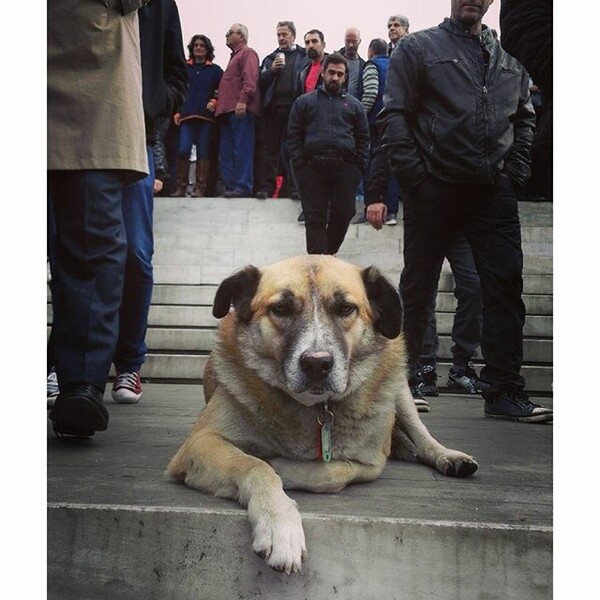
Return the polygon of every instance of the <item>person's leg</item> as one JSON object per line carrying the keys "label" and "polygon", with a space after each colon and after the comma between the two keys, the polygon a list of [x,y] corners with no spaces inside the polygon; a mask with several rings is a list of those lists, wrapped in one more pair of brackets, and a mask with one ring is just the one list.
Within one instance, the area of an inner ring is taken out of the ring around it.
{"label": "person's leg", "polygon": [[523,260],[517,198],[512,183],[507,178],[499,176],[494,186],[480,186],[466,201],[469,206],[469,211],[464,220],[464,230],[471,247],[480,278],[483,307],[483,322],[481,336],[481,345],[485,365],[481,372],[481,379],[490,384],[490,388],[484,392],[486,416],[529,422],[547,421],[552,419],[552,411],[531,403],[523,391],[525,382],[520,372],[523,355],[523,328],[525,320],[525,309],[522,299],[523,282],[522,278]]}
{"label": "person's leg", "polygon": [[236,195],[250,197],[253,195],[253,169],[255,116],[250,113],[246,113],[244,117],[238,118],[234,115],[230,122],[233,129],[233,138],[234,190]]}
{"label": "person's leg", "polygon": [[480,342],[482,318],[481,307],[481,295],[480,282],[470,245],[462,232],[456,232],[450,241],[448,246],[447,257],[451,267],[455,284],[454,294],[457,300],[457,306],[454,318],[452,332],[453,345],[451,349],[453,356],[453,365],[449,373],[448,386],[452,388],[457,388],[472,394],[481,393],[489,387],[486,383],[480,380],[471,361],[479,346]]}
{"label": "person's leg", "polygon": [[343,163],[334,173],[328,175],[327,180],[330,197],[330,210],[327,228],[327,253],[333,255],[337,253],[344,239],[350,223],[355,213],[355,197],[362,174],[361,170],[355,163]]}
{"label": "person's leg", "polygon": [[264,115],[264,143],[263,158],[261,174],[262,179],[259,185],[259,191],[266,193],[267,197],[271,197],[275,191],[276,187],[276,179],[278,172],[281,147],[282,141],[285,135],[286,114],[276,109],[271,109]]}
{"label": "person's leg", "polygon": [[205,197],[208,185],[208,180],[210,169],[210,144],[214,125],[208,121],[199,120],[196,126],[196,132],[194,140],[196,147],[196,181],[192,197]]}
{"label": "person's leg", "polygon": [[49,176],[48,192],[52,197],[56,227],[56,242],[51,285],[53,312],[53,348],[59,384],[63,387],[75,382],[87,382],[104,391],[118,336],[119,307],[121,303],[126,255],[126,240],[121,207],[123,187],[122,175],[117,171],[99,171],[51,172]]}
{"label": "person's leg", "polygon": [[153,243],[153,194],[154,166],[152,150],[148,147],[148,160],[150,167],[150,174],[145,178],[125,188],[123,196],[123,217],[127,240],[127,255],[122,303],[120,309],[119,339],[113,362],[118,373],[139,373],[147,351],[145,340],[153,287],[153,272],[152,257],[154,248]]}
{"label": "person's leg", "polygon": [[235,145],[233,124],[236,118],[234,113],[227,113],[221,118],[220,133],[219,156],[219,167],[225,190],[224,193],[233,192],[236,183],[236,179],[234,157],[234,151]]}
{"label": "person's leg", "polygon": [[305,219],[307,254],[328,254],[327,224],[327,214],[329,201],[328,186],[319,169],[310,165],[306,164],[294,171]]}
{"label": "person's leg", "polygon": [[391,225],[395,224],[396,218],[399,211],[400,193],[400,189],[396,177],[390,173],[388,175],[385,199],[385,203],[387,207],[387,211],[388,217],[385,224]]}
{"label": "person's leg", "polygon": [[500,177],[500,182],[494,186],[482,186],[466,199],[469,204],[469,212],[464,222],[464,230],[471,247],[480,280],[483,309],[481,340],[482,353],[486,364],[481,373],[482,379],[491,384],[493,390],[508,388],[524,389],[524,380],[520,374],[523,349],[523,328],[525,320],[525,308],[521,297],[523,286],[522,276],[523,260],[518,204],[512,185],[506,178]]}
{"label": "person's leg", "polygon": [[423,396],[438,396],[439,392],[437,386],[437,373],[436,369],[439,350],[439,338],[437,333],[436,312],[437,289],[427,309],[427,318],[423,341],[422,351],[417,365],[413,364],[408,365],[410,372],[418,372],[419,388]]}
{"label": "person's leg", "polygon": [[429,177],[413,191],[404,206],[404,266],[400,281],[400,289],[404,310],[404,326],[410,371],[409,375],[411,386],[419,382],[417,374],[432,298],[435,298],[441,268],[445,254],[448,236],[456,225],[456,198],[454,187]]}
{"label": "person's leg", "polygon": [[53,315],[52,348],[60,392],[49,415],[58,436],[71,435],[88,437],[107,428],[109,415],[101,400],[118,337],[119,307],[121,303],[126,255],[126,243],[121,206],[123,186],[123,176],[119,171],[93,170],[89,171],[55,171],[48,174],[48,190],[54,210],[56,229],[53,269],[51,283]]}
{"label": "person's leg", "polygon": [[457,300],[457,306],[453,323],[452,334],[453,345],[452,350],[454,366],[464,369],[475,354],[480,343],[482,318],[481,309],[481,293],[480,282],[470,245],[463,233],[457,232],[448,243],[447,257],[451,267],[455,284],[454,294]]}

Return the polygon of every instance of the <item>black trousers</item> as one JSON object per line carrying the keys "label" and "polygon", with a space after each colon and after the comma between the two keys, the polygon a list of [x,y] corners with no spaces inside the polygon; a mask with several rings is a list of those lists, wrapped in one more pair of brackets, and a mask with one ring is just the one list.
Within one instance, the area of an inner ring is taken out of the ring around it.
{"label": "black trousers", "polygon": [[267,192],[270,197],[276,190],[276,179],[281,169],[284,179],[285,190],[281,190],[286,194],[291,194],[296,191],[287,154],[284,147],[287,127],[291,107],[282,107],[280,108],[268,108],[264,115],[262,123],[263,131],[263,146],[261,150],[261,162],[259,190]]}
{"label": "black trousers", "polygon": [[122,211],[122,200],[124,183],[122,173],[114,170],[90,170],[86,171],[49,171],[48,176],[48,195],[54,218],[54,235],[49,244],[52,278],[51,283],[53,318],[50,353],[53,355],[60,387],[76,382],[91,383],[103,391],[119,335],[119,308],[121,304],[127,248]]}
{"label": "black trousers", "polygon": [[449,244],[456,231],[462,232],[470,244],[481,284],[483,318],[481,336],[481,347],[485,365],[481,372],[481,378],[492,385],[492,391],[511,388],[523,389],[524,381],[520,374],[523,350],[523,328],[525,320],[525,308],[521,297],[523,260],[517,198],[512,183],[506,177],[498,177],[494,185],[449,184],[428,176],[407,198],[404,205],[404,267],[401,277],[400,288],[404,309],[404,328],[410,364],[417,364],[421,353],[429,305],[437,287],[441,266]]}
{"label": "black trousers", "polygon": [[356,163],[344,162],[334,167],[327,161],[321,162],[315,158],[295,169],[296,182],[300,196],[305,222],[307,250],[308,254],[336,254],[342,244],[351,220],[355,213],[355,199],[362,172]]}

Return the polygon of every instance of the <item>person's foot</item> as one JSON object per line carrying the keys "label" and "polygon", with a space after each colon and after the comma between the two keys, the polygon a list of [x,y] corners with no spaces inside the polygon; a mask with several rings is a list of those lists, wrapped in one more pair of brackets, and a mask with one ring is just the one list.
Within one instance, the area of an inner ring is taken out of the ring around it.
{"label": "person's foot", "polygon": [[420,386],[417,384],[409,385],[414,402],[418,412],[430,412],[430,405],[425,399],[423,395],[420,390]]}
{"label": "person's foot", "polygon": [[301,211],[297,219],[298,222],[303,223],[305,222],[304,212],[302,211]]}
{"label": "person's foot", "polygon": [[103,392],[93,385],[83,382],[68,384],[59,394],[49,415],[56,435],[60,438],[74,437],[81,438],[92,437],[96,431],[103,431],[107,429],[109,418],[109,414],[103,403]]}
{"label": "person's foot", "polygon": [[553,410],[531,402],[526,393],[520,390],[512,389],[507,390],[493,391],[489,391],[484,394],[485,403],[484,406],[484,413],[486,417],[530,423],[544,423],[553,421]]}
{"label": "person's foot", "polygon": [[435,368],[431,365],[424,365],[419,372],[422,382],[417,386],[423,396],[431,397],[435,397],[439,396],[439,391],[437,385],[437,374]]}
{"label": "person's foot", "polygon": [[385,225],[392,226],[396,225],[397,223],[397,217],[395,213],[389,213],[386,217],[385,221]]}
{"label": "person's foot", "polygon": [[53,407],[57,397],[58,397],[60,391],[56,373],[53,367],[47,377],[47,408],[50,409]]}
{"label": "person's foot", "polygon": [[238,195],[234,190],[227,190],[223,193],[223,197],[227,199],[235,198],[239,196]]}
{"label": "person's foot", "polygon": [[119,373],[113,383],[111,394],[114,401],[121,404],[134,404],[140,401],[143,394],[139,372],[132,371]]}
{"label": "person's foot", "polygon": [[261,190],[257,192],[255,198],[263,200],[269,198],[269,196],[268,192],[264,190]]}
{"label": "person's foot", "polygon": [[450,370],[447,385],[449,388],[457,390],[465,391],[470,394],[480,394],[486,391],[490,388],[490,385],[479,378],[472,362],[469,362],[466,368],[462,368],[453,366]]}

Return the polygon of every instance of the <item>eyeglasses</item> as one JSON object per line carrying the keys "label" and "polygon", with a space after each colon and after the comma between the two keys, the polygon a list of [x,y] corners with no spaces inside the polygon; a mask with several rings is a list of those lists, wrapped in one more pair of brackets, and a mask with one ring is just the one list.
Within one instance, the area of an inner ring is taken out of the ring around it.
{"label": "eyeglasses", "polygon": [[226,37],[227,37],[233,34],[237,34],[240,35],[241,33],[241,31],[238,31],[230,30],[226,32]]}

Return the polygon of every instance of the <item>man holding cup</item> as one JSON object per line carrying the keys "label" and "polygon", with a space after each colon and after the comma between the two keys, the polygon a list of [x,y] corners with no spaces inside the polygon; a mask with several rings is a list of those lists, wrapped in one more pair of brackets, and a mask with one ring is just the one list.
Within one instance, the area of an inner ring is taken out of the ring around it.
{"label": "man holding cup", "polygon": [[263,59],[260,70],[260,85],[263,104],[263,120],[262,124],[263,142],[262,152],[259,156],[260,166],[257,198],[264,199],[272,196],[276,188],[276,178],[279,172],[281,162],[284,182],[280,196],[291,196],[296,194],[289,167],[289,161],[285,159],[285,151],[282,147],[292,104],[296,97],[296,83],[299,72],[306,63],[305,49],[295,44],[296,30],[293,21],[279,21],[276,28],[278,45],[276,50]]}

